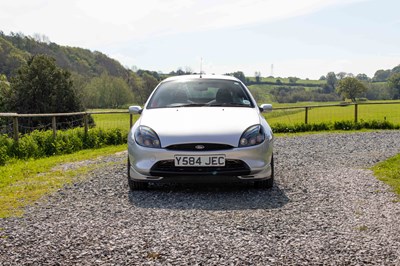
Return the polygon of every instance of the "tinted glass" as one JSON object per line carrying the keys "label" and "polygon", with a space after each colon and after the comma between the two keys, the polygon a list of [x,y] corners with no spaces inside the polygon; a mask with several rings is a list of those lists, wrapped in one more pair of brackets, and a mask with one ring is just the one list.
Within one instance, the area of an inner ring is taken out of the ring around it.
{"label": "tinted glass", "polygon": [[225,106],[254,107],[254,106],[245,88],[238,82],[230,80],[220,80],[202,79],[194,79],[171,81],[163,83],[159,86],[148,103],[147,108],[158,108],[179,107],[202,106]]}

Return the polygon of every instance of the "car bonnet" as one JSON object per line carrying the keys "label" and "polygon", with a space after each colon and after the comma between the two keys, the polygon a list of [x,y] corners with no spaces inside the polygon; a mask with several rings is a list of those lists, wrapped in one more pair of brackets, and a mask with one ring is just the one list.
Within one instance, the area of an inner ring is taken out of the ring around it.
{"label": "car bonnet", "polygon": [[250,126],[260,123],[259,113],[255,108],[239,107],[183,107],[179,108],[170,108],[148,109],[144,110],[138,124],[150,127],[156,132],[160,139],[162,147],[176,144],[193,143],[217,143],[226,144],[237,147],[242,133]]}

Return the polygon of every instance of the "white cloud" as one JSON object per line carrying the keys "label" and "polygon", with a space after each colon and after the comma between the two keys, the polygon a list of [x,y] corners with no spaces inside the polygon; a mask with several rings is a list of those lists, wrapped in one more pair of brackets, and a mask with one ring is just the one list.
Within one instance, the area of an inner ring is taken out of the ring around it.
{"label": "white cloud", "polygon": [[140,1],[120,0],[115,0],[110,4],[93,0],[75,1],[76,7],[86,16],[99,23],[105,23],[117,26],[125,27],[124,31],[134,39],[140,39],[158,35],[191,31],[221,29],[219,28],[238,26],[261,22],[278,20],[296,16],[308,14],[335,5],[344,5],[361,0],[304,0],[300,1],[296,0],[224,0],[214,1],[176,0],[169,1],[155,0]]}
{"label": "white cloud", "polygon": [[40,33],[47,35],[52,40],[65,44],[88,47],[100,47],[104,44],[109,45],[134,40],[142,40],[153,37],[184,32],[191,32],[218,29],[229,27],[234,27],[268,21],[273,21],[303,15],[336,5],[343,5],[362,0],[224,0],[172,0],[168,1],[158,0],[135,1],[127,0],[101,1],[91,0],[61,0],[57,1],[39,0],[17,0],[5,2],[0,10],[0,24],[13,31],[21,31],[27,34]]}
{"label": "white cloud", "polygon": [[[279,28],[279,21],[293,17],[304,16],[316,12],[367,0],[220,0],[148,0],[144,1],[132,0],[97,1],[93,0],[19,0],[9,1],[2,0],[0,11],[0,30],[18,32],[22,32],[27,35],[38,33],[48,36],[50,40],[62,45],[76,46],[100,51],[120,60],[121,64],[134,64],[140,67],[159,68],[164,71],[171,71],[176,66],[190,66],[197,72],[202,51],[201,46],[187,48],[193,50],[186,53],[184,59],[175,54],[176,62],[158,62],[153,54],[155,50],[163,50],[163,36],[189,32],[208,31],[239,27],[268,22],[270,26]],[[270,66],[274,63],[274,76],[294,76],[316,78],[330,71],[342,71],[372,75],[377,68],[391,68],[399,63],[399,55],[389,56],[385,54],[365,57],[364,59],[354,59],[352,54],[340,54],[341,58],[332,58],[310,59],[303,50],[297,58],[272,62],[251,62],[242,58],[236,65],[222,63],[227,59],[206,58],[203,63],[203,69],[208,73],[223,73],[241,70],[248,75],[254,75],[254,71],[260,71],[267,76],[270,72]],[[386,51],[385,40],[384,38],[376,40],[376,48]],[[171,41],[168,52],[179,54],[179,51],[172,51],[174,46]],[[161,42],[153,46],[156,39]],[[364,40],[369,43],[375,40]],[[278,51],[284,55],[284,50]],[[321,57],[326,55],[320,53]]]}

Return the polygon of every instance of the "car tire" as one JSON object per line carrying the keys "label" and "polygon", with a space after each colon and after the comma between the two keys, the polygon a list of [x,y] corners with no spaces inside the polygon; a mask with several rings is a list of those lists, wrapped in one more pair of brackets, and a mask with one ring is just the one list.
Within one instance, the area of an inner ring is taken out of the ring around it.
{"label": "car tire", "polygon": [[128,156],[127,168],[127,172],[128,184],[131,191],[138,190],[144,190],[148,188],[148,183],[146,182],[141,182],[132,180],[130,174],[130,161]]}
{"label": "car tire", "polygon": [[261,188],[266,189],[271,188],[273,187],[274,179],[274,159],[272,155],[271,160],[271,174],[270,178],[269,178],[265,180],[259,181],[255,181],[254,184],[256,188]]}

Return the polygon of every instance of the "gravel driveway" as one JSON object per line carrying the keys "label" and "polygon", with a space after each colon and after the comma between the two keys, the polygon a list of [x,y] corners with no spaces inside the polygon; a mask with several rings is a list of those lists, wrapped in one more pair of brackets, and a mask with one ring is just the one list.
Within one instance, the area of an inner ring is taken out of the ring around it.
{"label": "gravel driveway", "polygon": [[174,185],[154,186],[148,191],[128,193],[125,162],[126,153],[107,158],[116,164],[95,170],[86,181],[64,189],[28,209],[24,218],[0,219],[0,265],[206,265],[400,265],[400,205],[395,196],[386,185],[376,180],[368,168],[378,162],[400,152],[400,130],[374,133],[311,135],[276,139],[275,149],[276,171],[276,183],[272,190],[255,189],[248,185]]}

